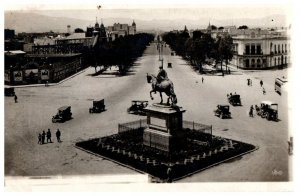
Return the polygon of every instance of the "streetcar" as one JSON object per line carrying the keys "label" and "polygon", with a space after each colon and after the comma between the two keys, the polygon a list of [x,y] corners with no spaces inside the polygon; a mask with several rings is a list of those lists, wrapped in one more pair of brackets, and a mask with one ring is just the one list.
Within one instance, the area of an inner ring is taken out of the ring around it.
{"label": "streetcar", "polygon": [[282,91],[286,91],[286,88],[287,78],[283,77],[281,78],[276,78],[275,80],[275,84],[274,89],[275,87],[275,92],[276,92],[280,95],[284,92]]}

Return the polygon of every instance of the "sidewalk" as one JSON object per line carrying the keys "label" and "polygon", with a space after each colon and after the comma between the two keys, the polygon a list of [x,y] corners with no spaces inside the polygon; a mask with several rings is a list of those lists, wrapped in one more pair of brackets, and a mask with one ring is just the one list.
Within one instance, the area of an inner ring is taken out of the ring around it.
{"label": "sidewalk", "polygon": [[[57,83],[48,83],[48,86],[46,87],[58,85],[63,83],[68,80],[86,71],[86,69],[88,69],[90,66],[86,68],[68,77],[62,80]],[[20,88],[33,87],[45,87],[45,84],[30,84],[28,85],[3,85],[6,87]]]}

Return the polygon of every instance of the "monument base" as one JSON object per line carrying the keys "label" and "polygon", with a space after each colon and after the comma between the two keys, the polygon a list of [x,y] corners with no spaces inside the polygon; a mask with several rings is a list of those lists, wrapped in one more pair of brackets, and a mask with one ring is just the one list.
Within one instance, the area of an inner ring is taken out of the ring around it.
{"label": "monument base", "polygon": [[184,132],[182,130],[182,114],[186,111],[179,107],[173,108],[169,106],[161,104],[153,104],[144,109],[146,113],[147,117],[147,127],[144,132],[143,137],[143,145],[160,150],[167,152],[169,152],[178,148],[184,144],[186,140],[184,136]]}
{"label": "monument base", "polygon": [[186,140],[183,131],[180,131],[181,134],[180,135],[178,130],[178,134],[175,136],[168,133],[165,133],[160,131],[154,130],[150,128],[146,128],[144,131],[143,136],[143,145],[144,145],[157,149],[168,152],[178,149],[184,145],[185,145]]}

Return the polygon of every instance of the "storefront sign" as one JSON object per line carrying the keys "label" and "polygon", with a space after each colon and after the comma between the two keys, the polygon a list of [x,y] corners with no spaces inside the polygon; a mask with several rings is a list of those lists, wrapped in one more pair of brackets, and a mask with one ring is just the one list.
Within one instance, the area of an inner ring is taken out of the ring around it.
{"label": "storefront sign", "polygon": [[14,81],[22,81],[23,80],[22,71],[14,71],[13,73],[14,77]]}
{"label": "storefront sign", "polygon": [[41,80],[49,80],[49,70],[48,69],[45,69],[41,70]]}

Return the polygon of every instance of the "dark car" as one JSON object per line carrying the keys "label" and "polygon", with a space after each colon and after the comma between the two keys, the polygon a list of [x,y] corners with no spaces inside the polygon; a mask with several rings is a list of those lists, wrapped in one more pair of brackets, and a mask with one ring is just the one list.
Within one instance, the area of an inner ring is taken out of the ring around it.
{"label": "dark car", "polygon": [[147,107],[148,105],[148,101],[138,100],[134,100],[133,99],[132,104],[127,110],[128,113],[132,114],[136,114],[145,115],[145,113],[143,109]]}
{"label": "dark car", "polygon": [[5,96],[14,96],[15,94],[14,88],[12,87],[5,87],[5,93],[4,91]]}
{"label": "dark car", "polygon": [[256,111],[257,115],[261,116],[262,118],[266,118],[268,120],[272,120],[277,121],[278,119],[278,104],[270,102],[271,101],[262,101],[260,107],[258,106],[256,106]]}
{"label": "dark car", "polygon": [[101,113],[99,112],[105,111],[104,99],[97,101],[93,101],[93,107],[91,108],[89,108],[89,112],[92,113]]}
{"label": "dark car", "polygon": [[72,106],[64,106],[59,108],[57,113],[56,115],[52,117],[52,121],[53,123],[58,122],[65,122],[66,120],[70,120],[72,118],[71,107]]}
{"label": "dark car", "polygon": [[224,118],[231,118],[231,112],[228,110],[230,109],[229,105],[217,105],[217,109],[215,111],[214,109],[215,116],[217,116],[223,119]]}
{"label": "dark car", "polygon": [[168,67],[167,65],[168,68],[172,68],[172,63],[168,63]]}
{"label": "dark car", "polygon": [[240,95],[236,94],[231,94],[227,95],[228,100],[231,105],[236,106],[238,105],[241,106],[241,100]]}

